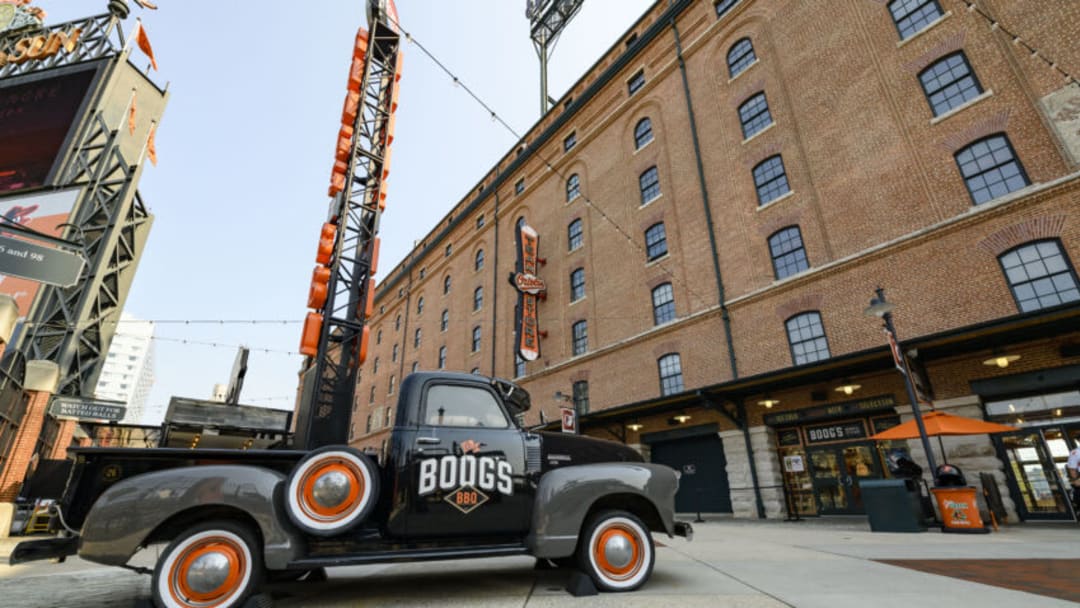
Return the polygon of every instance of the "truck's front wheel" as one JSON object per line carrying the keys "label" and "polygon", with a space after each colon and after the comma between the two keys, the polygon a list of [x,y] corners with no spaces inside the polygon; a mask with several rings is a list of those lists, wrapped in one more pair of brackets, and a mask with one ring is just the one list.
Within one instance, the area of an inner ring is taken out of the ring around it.
{"label": "truck's front wheel", "polygon": [[607,510],[598,513],[589,519],[578,545],[578,565],[591,577],[598,588],[605,591],[631,591],[641,586],[650,576],[655,561],[655,548],[647,527],[639,518],[630,512],[618,510]]}
{"label": "truck's front wheel", "polygon": [[153,573],[152,588],[155,605],[166,608],[227,608],[241,605],[261,583],[263,568],[260,546],[257,536],[246,526],[238,522],[220,520],[203,523],[187,528],[171,542],[160,557]]}

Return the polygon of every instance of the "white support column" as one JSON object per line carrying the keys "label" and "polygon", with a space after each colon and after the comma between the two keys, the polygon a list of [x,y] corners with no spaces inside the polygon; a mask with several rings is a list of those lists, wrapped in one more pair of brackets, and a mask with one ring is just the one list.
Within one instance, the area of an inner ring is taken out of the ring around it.
{"label": "white support column", "polygon": [[[751,442],[766,518],[771,519],[782,519],[786,516],[782,488],[783,479],[775,444],[775,431],[769,426],[756,426],[749,429]],[[726,461],[726,468],[734,517],[753,519],[758,517],[752,477],[743,434],[741,430],[719,432],[723,442]]]}

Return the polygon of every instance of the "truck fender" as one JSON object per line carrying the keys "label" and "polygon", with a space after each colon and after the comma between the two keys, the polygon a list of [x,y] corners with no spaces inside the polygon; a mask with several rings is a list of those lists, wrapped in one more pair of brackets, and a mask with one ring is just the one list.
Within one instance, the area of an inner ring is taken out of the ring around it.
{"label": "truck fender", "polygon": [[139,475],[119,482],[101,495],[91,508],[84,522],[80,540],[79,555],[84,559],[110,565],[125,565],[139,547],[146,544],[150,536],[161,524],[187,510],[197,517],[199,511],[218,510],[240,511],[256,523],[263,542],[264,562],[269,569],[283,569],[305,546],[302,536],[288,524],[279,495],[285,475],[266,468],[238,465],[205,465],[171,469]]}
{"label": "truck fender", "polygon": [[591,508],[606,497],[633,495],[647,500],[655,509],[663,528],[658,530],[672,535],[674,531],[674,496],[678,488],[678,479],[673,469],[661,464],[621,462],[568,466],[547,472],[541,478],[537,489],[532,516],[532,527],[527,543],[532,555],[542,558],[556,558],[569,556],[575,551],[580,531]]}

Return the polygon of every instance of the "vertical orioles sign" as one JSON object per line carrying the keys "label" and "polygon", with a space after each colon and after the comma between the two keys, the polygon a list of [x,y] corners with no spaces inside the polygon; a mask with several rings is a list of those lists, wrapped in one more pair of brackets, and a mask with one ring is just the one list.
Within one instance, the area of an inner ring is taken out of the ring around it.
{"label": "vertical orioles sign", "polygon": [[518,271],[510,275],[510,281],[519,292],[519,300],[515,311],[517,351],[524,360],[531,361],[539,359],[540,353],[537,301],[538,297],[546,292],[546,283],[536,275],[538,262],[538,233],[526,224],[522,222],[516,236],[518,255],[516,267]]}

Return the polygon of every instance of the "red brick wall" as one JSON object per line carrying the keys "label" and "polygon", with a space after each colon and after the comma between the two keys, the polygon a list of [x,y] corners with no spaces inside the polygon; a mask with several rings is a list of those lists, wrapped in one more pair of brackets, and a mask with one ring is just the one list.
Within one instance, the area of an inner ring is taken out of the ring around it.
{"label": "red brick wall", "polygon": [[[909,339],[1018,314],[996,255],[1028,238],[1059,237],[1073,263],[1080,259],[1080,180],[1044,187],[1072,172],[1037,103],[1064,82],[1046,64],[1032,59],[956,0],[941,2],[950,15],[902,44],[884,2],[772,2],[745,0],[718,21],[711,2],[695,2],[678,18],[740,377],[780,370],[793,364],[783,320],[805,310],[820,310],[833,357],[883,345],[878,323],[861,315],[876,286],[887,288],[900,338]],[[548,295],[539,308],[543,356],[529,365],[522,383],[533,395],[535,421],[541,408],[554,420],[556,390],[569,395],[573,379],[588,372],[592,411],[653,398],[660,394],[656,358],[668,351],[680,352],[687,390],[732,379],[687,108],[670,29],[656,38],[499,187],[499,218],[490,195],[466,217],[463,211],[477,193],[469,193],[422,241],[433,250],[414,249],[411,276],[380,294],[371,326],[384,332],[383,343],[370,349],[381,361],[378,375],[364,365],[353,432],[360,438],[367,413],[396,402],[386,391],[391,373],[399,384],[414,360],[423,369],[435,369],[439,346],[448,348],[448,369],[513,377],[513,316],[516,294],[506,281],[515,260],[513,226],[521,215],[539,232]],[[952,155],[980,136],[1004,130],[1038,193],[974,207]],[[1072,41],[1080,9],[1065,0],[980,2],[1064,64],[1080,65],[1080,51]],[[935,121],[916,75],[923,67],[958,48],[963,50],[987,95],[968,107]],[[799,225],[811,270],[776,282],[766,240],[776,229]],[[758,205],[751,170],[759,161],[781,153],[793,193],[764,207]],[[736,108],[758,91],[765,91],[774,125],[744,142]],[[679,322],[654,329],[649,289],[663,281],[672,282]],[[742,36],[751,38],[758,62],[731,80],[725,54]],[[665,222],[669,255],[659,262],[645,263],[644,230],[657,221]],[[663,196],[641,207],[638,176],[655,164]],[[577,98],[626,48],[619,42],[570,91]],[[571,357],[571,323],[588,321],[589,354]],[[577,267],[586,269],[586,299],[569,303],[569,274]],[[632,129],[642,117],[650,117],[655,141],[635,151]],[[567,252],[566,226],[577,217],[584,222],[584,248]],[[905,400],[899,379],[888,375],[873,389]],[[524,137],[530,143],[563,112],[560,103]],[[578,173],[583,197],[565,202],[565,177]],[[646,87],[629,98],[625,81],[644,68]],[[632,31],[643,32],[668,5],[658,2]],[[469,352],[470,332],[478,324],[484,331],[481,353]],[[968,390],[932,368],[952,396]],[[484,285],[484,309],[472,312],[472,292]],[[811,406],[805,386],[785,401]],[[573,131],[578,143],[568,154],[562,151],[562,140]],[[475,251],[485,249],[484,271],[473,271]],[[462,219],[441,242],[434,237],[459,215]],[[442,309],[451,310],[448,332],[438,330]],[[421,347],[414,350],[411,337],[418,326],[424,333]],[[402,358],[389,364],[394,342],[401,344]],[[453,291],[444,297],[441,282],[450,273]],[[409,323],[401,332],[392,329],[398,313]],[[426,298],[423,316],[415,316],[416,297]],[[503,172],[516,157],[512,149],[498,167]],[[495,266],[494,225],[499,224],[498,262]],[[523,177],[527,188],[518,196],[513,185]],[[375,404],[367,403],[370,383],[376,386]],[[477,231],[475,219],[482,212],[486,225]]]}

